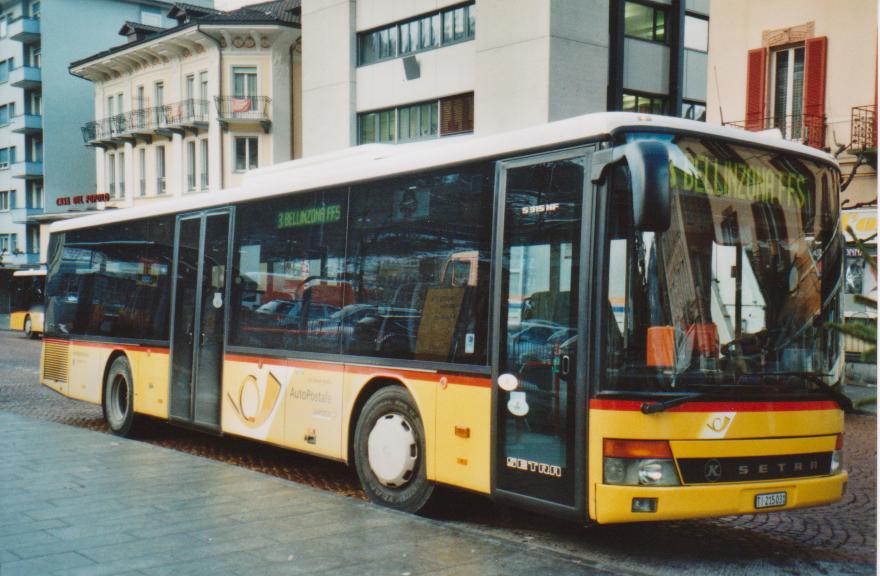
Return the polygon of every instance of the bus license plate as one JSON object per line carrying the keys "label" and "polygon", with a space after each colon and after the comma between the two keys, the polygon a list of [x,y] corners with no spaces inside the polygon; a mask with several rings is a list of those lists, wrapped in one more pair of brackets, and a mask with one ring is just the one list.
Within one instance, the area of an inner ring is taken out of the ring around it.
{"label": "bus license plate", "polygon": [[772,507],[784,506],[787,502],[787,495],[785,491],[781,492],[761,494],[756,495],[755,502],[755,508],[758,509]]}

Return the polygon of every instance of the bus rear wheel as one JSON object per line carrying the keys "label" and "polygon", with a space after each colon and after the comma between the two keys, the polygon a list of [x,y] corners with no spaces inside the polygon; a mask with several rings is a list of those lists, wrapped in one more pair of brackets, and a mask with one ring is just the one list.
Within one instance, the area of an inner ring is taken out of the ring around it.
{"label": "bus rear wheel", "polygon": [[25,317],[23,325],[23,332],[25,337],[29,339],[33,339],[36,335],[33,331],[33,326],[31,317],[29,315]]}
{"label": "bus rear wheel", "polygon": [[133,396],[134,396],[133,381],[128,360],[125,356],[117,356],[111,365],[105,381],[102,406],[105,420],[108,424],[113,434],[125,437],[132,434],[134,423]]}
{"label": "bus rear wheel", "polygon": [[414,401],[403,387],[393,386],[380,389],[366,403],[358,419],[354,437],[355,466],[362,485],[371,501],[384,506],[407,512],[417,512],[425,506],[433,493],[434,485],[426,479],[424,428]]}

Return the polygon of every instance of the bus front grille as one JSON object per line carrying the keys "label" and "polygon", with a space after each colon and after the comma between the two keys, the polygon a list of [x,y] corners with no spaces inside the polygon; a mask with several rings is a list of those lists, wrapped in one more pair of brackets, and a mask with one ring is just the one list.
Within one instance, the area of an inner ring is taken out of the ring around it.
{"label": "bus front grille", "polygon": [[43,351],[43,379],[50,380],[61,383],[67,383],[68,377],[69,349],[69,344],[65,342],[44,342]]}

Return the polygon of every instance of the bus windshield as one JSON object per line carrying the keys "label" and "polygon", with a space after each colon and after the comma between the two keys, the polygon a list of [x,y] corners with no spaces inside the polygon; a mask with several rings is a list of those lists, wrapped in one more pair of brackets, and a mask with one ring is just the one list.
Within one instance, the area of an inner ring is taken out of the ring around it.
{"label": "bus windshield", "polygon": [[611,189],[607,312],[605,324],[606,390],[647,391],[719,391],[726,388],[739,395],[746,388],[773,393],[806,392],[817,376],[830,381],[839,369],[839,334],[827,325],[838,320],[843,242],[838,225],[839,172],[823,163],[787,152],[758,149],[708,138],[655,136],[673,143],[670,167],[671,224],[663,232],[647,232],[633,229],[629,196],[624,189]]}

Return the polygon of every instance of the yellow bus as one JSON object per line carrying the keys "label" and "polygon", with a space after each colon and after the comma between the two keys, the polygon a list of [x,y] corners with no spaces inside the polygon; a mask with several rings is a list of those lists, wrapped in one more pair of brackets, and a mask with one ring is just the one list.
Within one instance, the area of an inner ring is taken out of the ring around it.
{"label": "yellow bus", "polygon": [[165,419],[176,425],[254,439],[352,464],[372,501],[408,512],[422,509],[438,484],[483,493],[497,500],[588,523],[681,519],[789,509],[835,502],[848,482],[842,462],[844,400],[834,389],[842,371],[840,337],[825,325],[839,319],[843,245],[839,225],[839,169],[831,155],[774,137],[665,117],[602,113],[487,137],[467,137],[397,146],[366,146],[251,171],[241,187],[57,222],[51,228],[41,382],[68,397],[101,404],[112,432],[126,436],[143,415]]}
{"label": "yellow bus", "polygon": [[15,271],[12,278],[12,290],[10,324],[10,330],[21,331],[28,338],[35,338],[43,332],[44,316],[44,293],[46,273],[46,269],[28,269]]}

